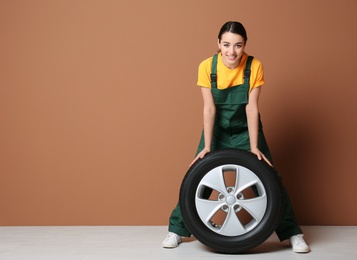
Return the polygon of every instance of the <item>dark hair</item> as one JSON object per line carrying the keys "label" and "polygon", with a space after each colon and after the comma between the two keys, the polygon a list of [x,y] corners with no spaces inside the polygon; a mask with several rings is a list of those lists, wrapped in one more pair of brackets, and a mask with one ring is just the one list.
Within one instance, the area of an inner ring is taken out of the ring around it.
{"label": "dark hair", "polygon": [[233,21],[228,21],[230,22],[226,22],[221,28],[219,32],[218,37],[219,41],[221,41],[222,35],[227,32],[229,32],[241,35],[243,37],[244,41],[245,44],[247,41],[248,40],[246,31],[243,25],[239,22]]}

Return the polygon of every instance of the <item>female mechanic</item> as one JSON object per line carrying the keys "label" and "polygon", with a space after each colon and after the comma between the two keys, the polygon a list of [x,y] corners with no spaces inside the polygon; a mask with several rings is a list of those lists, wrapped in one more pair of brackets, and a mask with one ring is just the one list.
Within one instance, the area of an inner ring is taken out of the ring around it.
{"label": "female mechanic", "polygon": [[[197,84],[201,89],[203,100],[203,131],[196,156],[191,164],[211,151],[218,149],[237,148],[249,151],[257,156],[259,160],[264,160],[272,167],[272,159],[263,133],[258,106],[259,97],[264,81],[263,67],[260,61],[248,55],[245,51],[247,40],[247,33],[242,23],[230,21],[224,24],[218,33],[218,41],[219,53],[201,62],[199,66]],[[275,231],[281,242],[288,239],[293,251],[297,253],[306,253],[311,251],[303,238],[302,230],[297,224],[289,197],[284,187],[282,192],[283,214],[281,221]],[[169,224],[169,233],[161,245],[165,248],[176,248],[184,237],[192,236],[184,223],[178,202],[170,217]],[[223,100],[219,97],[224,91],[228,98]]]}

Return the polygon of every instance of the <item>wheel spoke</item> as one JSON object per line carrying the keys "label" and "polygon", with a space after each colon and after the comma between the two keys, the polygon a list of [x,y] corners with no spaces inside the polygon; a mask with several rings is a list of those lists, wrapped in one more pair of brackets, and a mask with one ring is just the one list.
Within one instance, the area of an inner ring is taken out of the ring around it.
{"label": "wheel spoke", "polygon": [[218,201],[202,199],[196,197],[196,208],[199,215],[202,220],[206,223],[211,219],[213,215],[217,212],[224,203],[222,201]]}
{"label": "wheel spoke", "polygon": [[212,170],[201,180],[200,185],[206,186],[217,191],[221,193],[226,193],[226,188],[223,173],[222,167],[218,167]]}
{"label": "wheel spoke", "polygon": [[260,182],[259,178],[255,175],[245,168],[237,168],[235,188],[236,194],[237,194],[250,187],[255,185]]}
{"label": "wheel spoke", "polygon": [[232,236],[242,234],[246,232],[245,228],[244,227],[239,220],[235,212],[231,207],[228,212],[227,216],[221,228],[219,233],[221,233],[228,236]]}
{"label": "wheel spoke", "polygon": [[262,219],[265,213],[267,204],[267,199],[265,195],[263,195],[263,196],[245,200],[239,200],[239,205],[240,205],[258,222],[260,222]]}

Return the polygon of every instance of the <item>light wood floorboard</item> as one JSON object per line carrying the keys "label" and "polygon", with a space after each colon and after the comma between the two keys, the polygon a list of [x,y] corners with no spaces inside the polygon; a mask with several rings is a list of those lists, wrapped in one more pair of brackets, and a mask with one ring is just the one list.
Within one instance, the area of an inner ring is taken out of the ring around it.
{"label": "light wood floorboard", "polygon": [[310,259],[319,260],[357,260],[357,226],[303,226],[305,237],[312,250],[309,254],[294,254],[286,241],[281,243],[274,234],[264,243],[248,253],[237,255],[228,255],[215,253],[193,238],[185,238],[183,243],[177,249],[162,249],[161,244],[167,233],[167,226],[70,226],[60,227],[56,226],[34,227],[29,226],[19,227],[8,227],[2,226],[0,230],[0,260],[44,259],[57,260],[92,260],[97,259],[103,260],[120,259],[177,260],[188,259],[223,260],[227,259],[282,260]]}

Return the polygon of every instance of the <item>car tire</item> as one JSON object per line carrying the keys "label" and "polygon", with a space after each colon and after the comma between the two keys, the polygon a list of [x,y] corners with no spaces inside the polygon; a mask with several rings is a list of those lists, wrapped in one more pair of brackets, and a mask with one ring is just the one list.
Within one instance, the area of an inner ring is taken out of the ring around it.
{"label": "car tire", "polygon": [[276,228],[281,218],[281,185],[274,169],[263,160],[258,160],[256,155],[246,151],[237,149],[225,149],[208,153],[204,158],[197,161],[190,167],[182,182],[180,190],[180,208],[185,224],[194,237],[200,242],[218,252],[227,253],[241,253],[249,250],[259,245],[269,238]]}

